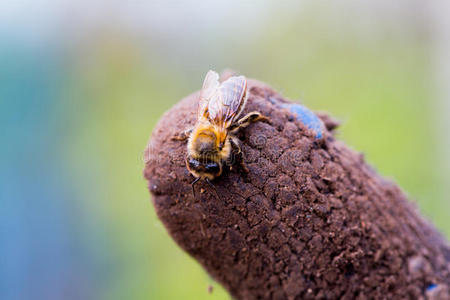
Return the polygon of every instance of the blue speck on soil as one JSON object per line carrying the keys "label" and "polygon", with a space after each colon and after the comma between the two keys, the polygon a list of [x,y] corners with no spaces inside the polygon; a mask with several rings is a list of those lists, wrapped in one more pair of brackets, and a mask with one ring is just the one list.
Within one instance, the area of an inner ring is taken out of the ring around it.
{"label": "blue speck on soil", "polygon": [[427,292],[429,292],[435,289],[435,287],[436,289],[438,285],[436,284],[430,284],[426,289]]}
{"label": "blue speck on soil", "polygon": [[316,139],[318,139],[322,138],[323,134],[323,124],[321,120],[310,110],[304,106],[303,105],[292,103],[294,104],[283,103],[285,104],[282,104],[283,107],[288,109],[292,112],[297,116],[297,120],[301,121],[303,124],[316,133]]}

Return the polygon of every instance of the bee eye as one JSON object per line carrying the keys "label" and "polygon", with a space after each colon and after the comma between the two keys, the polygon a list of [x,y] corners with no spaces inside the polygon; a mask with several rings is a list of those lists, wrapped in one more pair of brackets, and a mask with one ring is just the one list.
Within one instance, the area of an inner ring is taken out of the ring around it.
{"label": "bee eye", "polygon": [[220,172],[220,165],[218,163],[212,162],[214,163],[209,163],[205,165],[206,172],[207,170],[209,173],[216,174]]}
{"label": "bee eye", "polygon": [[191,158],[188,161],[189,167],[193,169],[195,169],[199,167],[200,166],[200,162],[198,160]]}

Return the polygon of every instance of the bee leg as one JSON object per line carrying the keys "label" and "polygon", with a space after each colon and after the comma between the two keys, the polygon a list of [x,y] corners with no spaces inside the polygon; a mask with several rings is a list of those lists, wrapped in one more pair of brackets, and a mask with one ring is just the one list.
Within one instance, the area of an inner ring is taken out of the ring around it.
{"label": "bee leg", "polygon": [[171,139],[171,140],[184,141],[189,138],[189,137],[193,130],[194,129],[190,128],[178,134],[174,135]]}
{"label": "bee leg", "polygon": [[191,183],[192,189],[192,190],[194,198],[196,197],[195,190],[195,185],[200,179],[200,177],[198,177]]}
{"label": "bee leg", "polygon": [[249,173],[249,171],[245,163],[243,153],[239,144],[240,144],[237,138],[230,138],[230,143],[233,149],[234,154],[239,162],[240,165],[242,169],[245,173]]}
{"label": "bee leg", "polygon": [[256,111],[254,111],[247,114],[236,122],[230,126],[230,131],[233,133],[237,132],[240,128],[246,127],[252,123],[254,123],[260,121],[270,123],[270,119],[267,117]]}
{"label": "bee leg", "polygon": [[221,200],[221,199],[217,191],[217,190],[211,181],[207,178],[205,178],[205,180],[208,184],[214,191],[218,199]]}

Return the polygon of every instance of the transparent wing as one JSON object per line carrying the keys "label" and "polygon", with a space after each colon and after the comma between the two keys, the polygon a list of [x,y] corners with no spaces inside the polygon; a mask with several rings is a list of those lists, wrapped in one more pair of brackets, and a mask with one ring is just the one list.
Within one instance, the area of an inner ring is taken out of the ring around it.
{"label": "transparent wing", "polygon": [[232,77],[223,82],[209,100],[208,107],[208,117],[211,122],[223,128],[228,128],[239,115],[242,111],[245,105],[247,85],[246,78],[243,76],[238,76],[236,77]]}
{"label": "transparent wing", "polygon": [[199,104],[198,109],[198,119],[204,117],[208,117],[208,106],[209,100],[213,98],[215,94],[217,94],[219,86],[219,74],[211,70],[206,74],[200,94]]}

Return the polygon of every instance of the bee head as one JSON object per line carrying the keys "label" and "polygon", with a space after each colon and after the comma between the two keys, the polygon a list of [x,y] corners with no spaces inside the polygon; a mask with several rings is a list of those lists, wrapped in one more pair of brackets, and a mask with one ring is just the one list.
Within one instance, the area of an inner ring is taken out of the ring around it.
{"label": "bee head", "polygon": [[186,164],[188,169],[195,177],[204,179],[207,178],[211,180],[219,176],[222,172],[222,165],[218,162],[204,158],[195,158],[191,156],[186,157]]}

